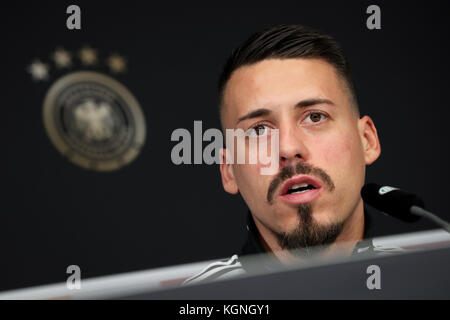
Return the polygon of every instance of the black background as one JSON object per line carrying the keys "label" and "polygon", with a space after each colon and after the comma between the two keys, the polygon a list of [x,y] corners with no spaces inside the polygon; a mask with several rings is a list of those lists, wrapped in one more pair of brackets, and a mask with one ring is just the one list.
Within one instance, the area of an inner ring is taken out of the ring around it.
{"label": "black background", "polygon": [[[170,141],[171,133],[179,127],[193,132],[193,120],[203,120],[203,130],[219,127],[216,103],[216,82],[223,63],[231,50],[251,33],[269,25],[288,23],[309,25],[334,36],[342,45],[351,65],[361,111],[374,119],[382,145],[382,155],[367,171],[367,181],[395,185],[420,194],[430,210],[447,219],[450,215],[447,205],[448,192],[449,120],[448,77],[450,69],[447,46],[449,29],[448,14],[443,2],[381,1],[317,1],[225,2],[204,4],[188,1],[177,3],[82,1],[2,3],[1,26],[1,145],[2,149],[1,182],[3,188],[0,206],[0,290],[65,281],[67,265],[75,264],[81,267],[83,278],[224,257],[236,252],[244,239],[246,206],[240,197],[226,194],[221,187],[219,171],[216,165],[173,165],[169,154],[176,143]],[[128,73],[115,77],[132,91],[142,106],[147,122],[147,143],[136,161],[120,170],[108,173],[89,171],[72,164],[55,149],[46,134],[42,120],[42,102],[48,88],[62,73],[52,69],[50,81],[35,83],[26,69],[36,57],[49,64],[52,52],[59,46],[76,53],[84,44],[98,49],[102,62],[114,51],[128,58]],[[71,4],[80,5],[82,14],[82,30],[71,31],[66,28],[66,7]],[[366,29],[366,9],[371,3],[381,6],[382,30]],[[422,222],[413,227],[417,230],[435,228],[430,224]]]}

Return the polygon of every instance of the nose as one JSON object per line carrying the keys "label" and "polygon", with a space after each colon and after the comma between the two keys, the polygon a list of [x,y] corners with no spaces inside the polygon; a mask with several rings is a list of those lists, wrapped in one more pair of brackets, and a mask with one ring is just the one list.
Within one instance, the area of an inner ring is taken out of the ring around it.
{"label": "nose", "polygon": [[285,125],[279,128],[279,157],[280,169],[299,161],[307,161],[309,156],[309,152],[305,144],[305,138],[302,134],[299,128],[294,125]]}

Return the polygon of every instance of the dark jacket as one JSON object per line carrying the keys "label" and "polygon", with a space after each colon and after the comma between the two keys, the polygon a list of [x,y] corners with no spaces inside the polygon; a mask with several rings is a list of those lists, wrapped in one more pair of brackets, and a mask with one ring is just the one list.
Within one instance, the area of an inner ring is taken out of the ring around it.
{"label": "dark jacket", "polygon": [[[234,255],[230,258],[218,261],[209,265],[200,272],[186,280],[184,283],[193,283],[227,278],[250,272],[262,272],[280,269],[281,263],[272,255],[267,255],[259,240],[259,232],[254,222],[252,215],[248,211],[247,224],[247,237],[245,242],[239,253]],[[365,204],[364,209],[364,235],[363,240],[358,242],[353,250],[352,255],[387,253],[391,253],[398,250],[395,248],[374,247],[372,238],[415,231],[412,225],[389,216]]]}

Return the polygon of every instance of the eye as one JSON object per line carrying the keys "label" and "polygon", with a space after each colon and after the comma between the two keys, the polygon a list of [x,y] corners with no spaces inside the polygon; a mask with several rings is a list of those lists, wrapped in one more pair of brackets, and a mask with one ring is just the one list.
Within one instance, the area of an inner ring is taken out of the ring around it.
{"label": "eye", "polygon": [[265,125],[261,124],[258,124],[253,127],[249,128],[246,132],[246,136],[261,136],[267,134],[269,127]]}
{"label": "eye", "polygon": [[[313,112],[309,113],[307,117],[306,116],[307,121],[305,122],[312,123],[318,123],[327,119],[327,115],[324,114],[320,112]],[[308,118],[309,120],[308,122]]]}

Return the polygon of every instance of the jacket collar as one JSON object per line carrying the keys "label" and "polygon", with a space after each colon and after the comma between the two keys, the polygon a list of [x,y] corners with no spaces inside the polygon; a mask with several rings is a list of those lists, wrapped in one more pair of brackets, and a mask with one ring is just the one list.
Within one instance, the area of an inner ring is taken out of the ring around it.
{"label": "jacket collar", "polygon": [[[408,227],[409,225],[401,222],[365,204],[364,205],[364,234],[363,239],[356,244],[352,254],[356,254],[367,251],[372,251],[373,247],[372,238],[395,233],[401,233],[410,231]],[[246,241],[241,249],[240,254],[242,256],[256,254],[266,253],[266,252],[261,243],[260,239],[260,235],[250,211],[247,212],[247,237]],[[394,230],[389,233],[384,230],[388,226],[392,226]]]}

